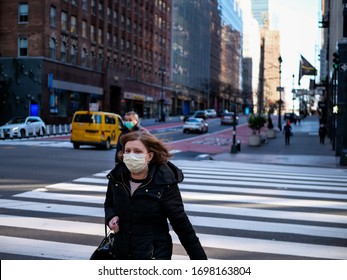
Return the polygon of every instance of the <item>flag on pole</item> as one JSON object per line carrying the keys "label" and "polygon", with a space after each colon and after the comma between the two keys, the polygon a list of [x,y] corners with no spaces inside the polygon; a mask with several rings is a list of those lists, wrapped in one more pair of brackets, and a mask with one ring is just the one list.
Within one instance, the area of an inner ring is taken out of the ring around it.
{"label": "flag on pole", "polygon": [[317,75],[317,71],[301,54],[301,58],[299,66],[299,79],[298,83],[300,86],[300,81],[302,77],[302,76],[307,75]]}

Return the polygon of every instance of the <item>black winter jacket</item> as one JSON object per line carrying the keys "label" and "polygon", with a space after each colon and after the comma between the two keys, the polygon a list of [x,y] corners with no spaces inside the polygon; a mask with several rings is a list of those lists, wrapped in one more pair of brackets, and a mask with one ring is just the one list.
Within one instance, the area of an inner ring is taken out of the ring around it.
{"label": "black winter jacket", "polygon": [[116,246],[115,253],[117,259],[171,259],[172,253],[172,240],[169,232],[168,219],[171,225],[191,259],[207,259],[206,255],[185,212],[180,192],[177,184],[183,181],[183,172],[171,163],[169,163],[159,165],[150,163],[147,179],[134,192],[131,197],[129,184],[130,174],[124,163],[120,163],[107,175],[109,182],[104,205],[105,211],[105,221],[107,225],[114,216],[119,216],[119,231],[116,235]]}

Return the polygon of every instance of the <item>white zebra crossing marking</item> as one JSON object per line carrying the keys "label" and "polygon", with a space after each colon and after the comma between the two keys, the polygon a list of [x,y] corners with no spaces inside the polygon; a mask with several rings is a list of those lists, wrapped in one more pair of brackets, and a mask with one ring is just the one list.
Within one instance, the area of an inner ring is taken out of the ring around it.
{"label": "white zebra crossing marking", "polygon": [[[265,166],[248,166],[248,171],[235,171],[234,167],[209,162],[199,163],[199,169],[193,166],[197,162],[180,162],[181,166],[185,175],[185,180],[180,186],[186,210],[194,227],[217,228],[229,230],[245,230],[249,232],[263,232],[311,236],[318,238],[332,238],[345,240],[347,236],[347,229],[336,225],[347,225],[347,215],[342,215],[346,209],[346,173],[328,171],[329,175],[316,178],[316,174],[322,175],[321,169],[309,169],[305,172],[296,173],[294,167],[285,169],[272,167],[270,173]],[[110,171],[104,171],[87,178],[79,178],[70,183],[62,183],[54,184],[36,190],[15,195],[13,200],[0,199],[0,208],[13,209],[35,212],[61,213],[85,216],[104,217],[102,206],[108,180],[104,177]],[[263,253],[289,255],[303,257],[342,259],[347,259],[347,249],[343,247],[300,243],[285,241],[259,239],[202,233],[196,232],[205,247],[218,249],[246,251]],[[0,226],[14,227],[12,219],[25,221],[25,227],[40,230],[68,232],[74,235],[86,230],[91,235],[103,235],[103,227],[98,224],[59,220],[55,225],[56,219],[32,218],[27,218],[8,215],[0,215]],[[26,199],[37,199],[58,201],[92,203],[99,206],[81,206],[53,203],[20,201],[21,198]],[[313,207],[319,211],[334,210],[333,214],[321,213],[310,213],[309,207]],[[91,255],[89,251],[85,256],[74,256],[71,252],[72,259],[84,259]],[[70,258],[63,255],[58,256],[50,253],[50,258]],[[273,184],[269,183],[274,175],[279,181]],[[280,207],[291,207],[291,211],[283,211]],[[312,224],[317,222],[330,223],[326,226],[320,224],[316,225]],[[252,220],[252,218],[266,218],[266,221]],[[233,219],[234,216],[247,217],[247,219]],[[173,232],[175,245],[180,244]],[[213,214],[215,217],[206,217],[205,214]],[[300,224],[296,221],[307,222],[307,224]],[[260,182],[257,175],[262,174]],[[220,213],[229,217],[220,217]],[[0,235],[0,243],[4,239]],[[82,251],[90,247],[86,245]],[[42,253],[36,256],[43,257]],[[291,176],[296,177],[294,181]],[[271,209],[261,209],[265,207]],[[206,201],[210,202],[207,206]]]}

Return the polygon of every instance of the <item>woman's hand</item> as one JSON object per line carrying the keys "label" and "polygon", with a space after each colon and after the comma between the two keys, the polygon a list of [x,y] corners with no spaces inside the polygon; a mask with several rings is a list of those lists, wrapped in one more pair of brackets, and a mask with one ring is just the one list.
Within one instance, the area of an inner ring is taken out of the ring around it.
{"label": "woman's hand", "polygon": [[119,230],[119,218],[120,217],[117,216],[113,217],[110,221],[108,225],[110,229],[114,231],[116,234]]}

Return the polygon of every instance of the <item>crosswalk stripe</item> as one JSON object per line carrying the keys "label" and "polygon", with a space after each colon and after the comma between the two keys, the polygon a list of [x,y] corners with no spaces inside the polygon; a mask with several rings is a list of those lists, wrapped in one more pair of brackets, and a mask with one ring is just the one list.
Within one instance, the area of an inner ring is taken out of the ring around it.
{"label": "crosswalk stripe", "polygon": [[[217,248],[229,250],[236,250],[253,252],[295,256],[302,257],[309,257],[323,259],[346,259],[347,253],[347,248],[343,247],[322,245],[318,245],[302,243],[271,240],[256,239],[237,237],[228,237],[216,235],[198,234],[198,236],[203,246],[214,248]],[[172,232],[174,242],[178,242],[178,237]]]}
{"label": "crosswalk stripe", "polygon": [[[74,260],[78,260],[89,259],[96,246],[81,245],[77,244],[51,241],[47,241],[34,239],[13,237],[4,236],[0,236],[1,252],[10,254],[25,255],[42,258],[55,259]],[[22,249],[25,248],[25,251]]]}
{"label": "crosswalk stripe", "polygon": [[101,193],[105,194],[107,189],[106,185],[96,185],[86,184],[66,183],[56,183],[58,184],[49,185],[44,188],[55,190],[75,191],[77,191],[84,192],[82,191],[88,192],[92,192]]}
{"label": "crosswalk stripe", "polygon": [[102,207],[80,206],[54,203],[50,203],[22,201],[16,200],[0,199],[0,208],[18,210],[36,212],[55,213],[76,215],[77,216],[104,217],[104,210]]}
{"label": "crosswalk stripe", "polygon": [[220,195],[212,193],[186,192],[182,192],[182,197],[188,201],[218,201],[238,203],[246,203],[261,204],[265,204],[269,206],[279,206],[302,207],[314,207],[319,208],[332,209],[347,210],[347,204],[344,202],[331,201],[302,199],[298,200],[289,199],[281,198],[277,198],[262,196],[231,195],[227,194]]}
{"label": "crosswalk stripe", "polygon": [[[97,245],[93,246],[87,245],[82,245],[70,243],[56,242],[52,241],[36,240],[25,238],[2,236],[0,235],[1,252],[11,254],[24,255],[41,258],[63,260],[88,260],[92,253],[96,248]],[[178,260],[187,259],[189,258],[187,256],[179,255],[173,255],[172,259]],[[24,253],[23,248],[27,248]]]}
{"label": "crosswalk stripe", "polygon": [[[330,208],[343,210],[347,210],[347,204],[344,202],[335,201],[315,200],[302,199],[298,200],[289,199],[285,198],[260,196],[253,196],[230,194],[222,194],[182,191],[182,197],[187,201],[221,201],[237,203],[243,203],[266,204],[270,206],[280,206],[303,207]],[[30,191],[14,195],[14,197],[25,198],[32,198],[41,199],[56,200],[74,202],[92,203],[99,204],[103,203],[105,199],[103,196],[98,197],[91,195],[70,194],[60,193],[55,193],[47,192],[45,189],[41,188],[33,191]]]}
{"label": "crosswalk stripe", "polygon": [[[208,190],[213,192],[234,193],[240,193],[260,195],[286,196],[300,197],[313,198],[338,199],[347,199],[347,195],[334,193],[326,193],[322,192],[318,193],[313,192],[297,191],[278,189],[274,189],[256,188],[258,189],[250,188],[245,188],[217,186],[208,186]],[[198,191],[205,190],[201,186],[201,184],[197,185],[187,184],[180,184],[180,190],[194,190]]]}
{"label": "crosswalk stripe", "polygon": [[[224,214],[240,216],[264,218],[274,219],[291,220],[315,222],[320,222],[340,224],[347,224],[347,216],[339,215],[304,212],[287,211],[275,210],[255,209],[243,207],[242,208],[230,206],[222,206],[198,204],[183,203],[186,211],[193,212],[219,214]],[[102,207],[93,207],[56,204],[52,203],[34,202],[0,199],[1,208],[8,209],[38,212],[56,213],[83,216],[104,217],[104,211]]]}
{"label": "crosswalk stripe", "polygon": [[0,225],[2,226],[23,228],[30,229],[35,229],[51,231],[58,232],[62,232],[78,234],[96,235],[100,236],[104,236],[105,232],[103,225],[98,224],[94,223],[88,223],[84,222],[63,220],[32,217],[23,217],[7,215],[0,215]]}
{"label": "crosswalk stripe", "polygon": [[[293,167],[271,166],[270,171],[268,165],[227,164],[213,161],[199,162],[180,161],[174,163],[183,170],[185,177],[183,183],[179,184],[185,208],[201,242],[205,248],[305,257],[335,259],[347,259],[347,247],[337,246],[347,242],[347,216],[345,212],[347,208],[347,176],[345,172],[328,170],[326,177],[320,168],[300,168],[300,173]],[[0,199],[0,209],[28,211],[29,215],[25,217],[14,214],[0,214],[0,226],[11,228],[21,228],[52,232],[59,232],[73,235],[84,234],[101,237],[105,233],[102,223],[80,221],[78,217],[104,217],[103,205],[108,181],[106,176],[110,169],[89,176],[75,179],[70,182],[53,184],[33,190],[13,195],[11,199]],[[65,246],[72,246],[68,243],[36,240],[31,238],[0,236],[0,251],[11,254],[26,255],[52,259],[88,259],[95,246],[74,244],[73,248],[65,252]],[[19,239],[24,245],[31,242],[48,247],[31,251],[31,245],[17,247]],[[181,246],[176,234],[171,232],[175,246]],[[70,219],[56,218],[58,213],[69,215]],[[303,235],[302,242],[286,241]],[[44,218],[40,213],[51,213],[53,218]],[[175,255],[173,259],[185,259],[188,257]],[[273,239],[269,234],[282,236],[277,240]],[[54,247],[62,249],[62,252],[54,252]],[[236,230],[241,237],[233,236]],[[324,246],[318,243],[324,238]],[[12,249],[6,242],[13,245]]]}
{"label": "crosswalk stripe", "polygon": [[45,188],[42,188],[22,193],[15,195],[14,196],[14,197],[25,198],[33,198],[40,199],[55,200],[73,202],[87,203],[91,203],[100,204],[104,202],[105,198],[104,196],[99,196],[101,197],[90,195],[71,194],[63,193],[55,193],[47,192]]}

